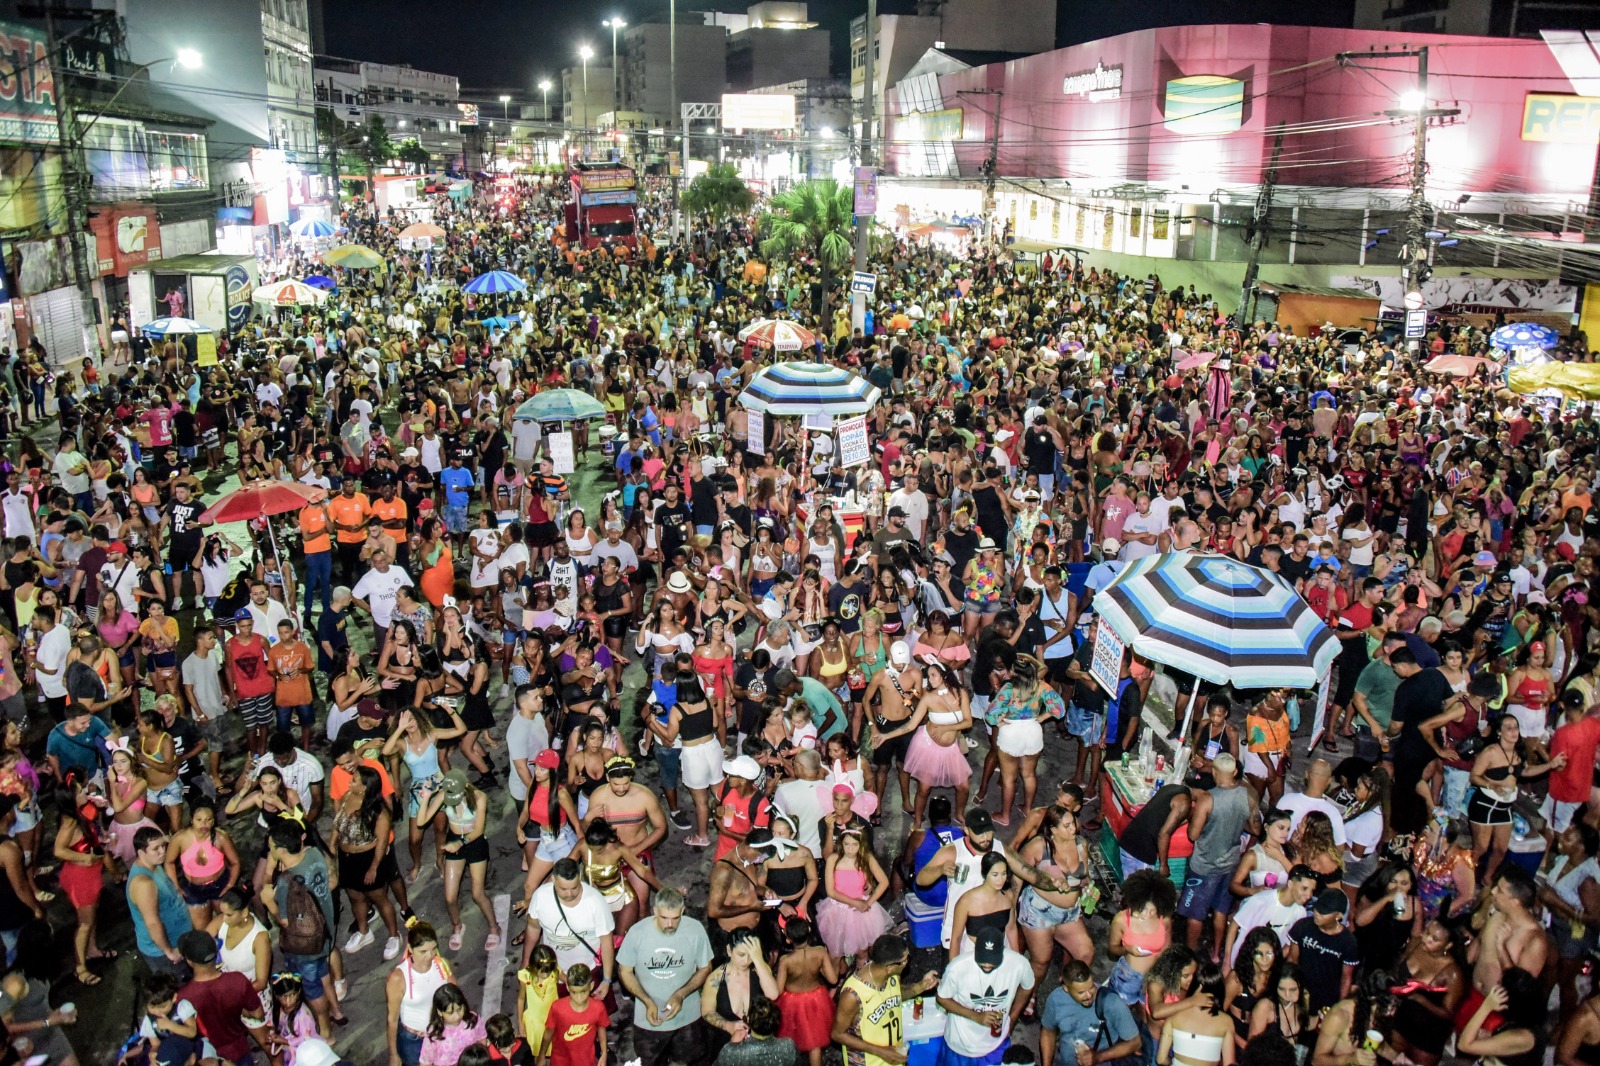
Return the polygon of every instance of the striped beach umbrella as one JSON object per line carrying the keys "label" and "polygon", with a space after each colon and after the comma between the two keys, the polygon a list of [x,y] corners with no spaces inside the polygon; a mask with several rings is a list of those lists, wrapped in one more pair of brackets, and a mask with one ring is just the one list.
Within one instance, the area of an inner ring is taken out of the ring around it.
{"label": "striped beach umbrella", "polygon": [[327,292],[303,282],[290,279],[272,283],[259,287],[252,292],[252,298],[254,302],[270,304],[277,307],[286,307],[322,304],[327,298]]}
{"label": "striped beach umbrella", "polygon": [[473,278],[462,287],[464,292],[477,295],[499,294],[526,291],[527,284],[515,275],[505,271],[494,270]]}
{"label": "striped beach umbrella", "polygon": [[781,319],[760,319],[741,331],[738,335],[740,341],[752,341],[779,351],[804,351],[815,348],[816,338],[813,333],[793,321]]}
{"label": "striped beach umbrella", "polygon": [[791,361],[768,366],[757,373],[749,386],[740,394],[739,401],[746,408],[777,416],[820,414],[847,416],[866,413],[878,402],[880,389],[852,370],[817,362]]}
{"label": "striped beach umbrella", "polygon": [[1328,672],[1340,649],[1337,638],[1292,586],[1274,574],[1229,556],[1180,551],[1147,556],[1128,564],[1094,600],[1094,608],[1121,640],[1144,658],[1176,668],[1208,682],[1246,688],[1272,687],[1315,688]]}
{"label": "striped beach umbrella", "polygon": [[161,337],[192,334],[214,333],[213,328],[195,320],[182,317],[163,317],[151,321],[138,328],[149,336]]}
{"label": "striped beach umbrella", "polygon": [[290,225],[290,232],[297,237],[319,239],[332,237],[340,231],[340,227],[327,220],[319,218],[302,218]]}

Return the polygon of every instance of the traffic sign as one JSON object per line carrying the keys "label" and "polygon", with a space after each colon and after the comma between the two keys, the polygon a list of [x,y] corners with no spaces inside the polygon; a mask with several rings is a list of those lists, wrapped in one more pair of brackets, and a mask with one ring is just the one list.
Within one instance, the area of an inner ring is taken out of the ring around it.
{"label": "traffic sign", "polygon": [[1404,305],[1407,310],[1419,310],[1424,308],[1424,298],[1422,292],[1418,291],[1407,291],[1404,296]]}
{"label": "traffic sign", "polygon": [[875,293],[877,281],[877,274],[870,272],[857,271],[853,273],[851,284],[851,292],[864,294],[869,296]]}
{"label": "traffic sign", "polygon": [[1405,338],[1410,339],[1417,339],[1426,336],[1427,311],[1419,309],[1417,310],[1408,310],[1406,314],[1405,329]]}

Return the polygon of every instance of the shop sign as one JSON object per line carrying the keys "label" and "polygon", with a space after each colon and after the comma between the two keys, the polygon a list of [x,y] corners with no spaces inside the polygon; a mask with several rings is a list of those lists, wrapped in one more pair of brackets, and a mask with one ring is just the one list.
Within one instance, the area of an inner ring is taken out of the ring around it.
{"label": "shop sign", "polygon": [[1093,70],[1068,74],[1063,78],[1062,91],[1064,95],[1082,97],[1091,102],[1101,102],[1119,99],[1121,95],[1124,71],[1121,65],[1106,66],[1098,62]]}
{"label": "shop sign", "polygon": [[43,30],[8,22],[0,22],[0,144],[59,144],[56,110],[57,91],[54,85],[46,37]]}
{"label": "shop sign", "polygon": [[1521,137],[1522,141],[1593,145],[1600,141],[1600,96],[1589,96],[1547,93],[1528,93],[1526,97]]}

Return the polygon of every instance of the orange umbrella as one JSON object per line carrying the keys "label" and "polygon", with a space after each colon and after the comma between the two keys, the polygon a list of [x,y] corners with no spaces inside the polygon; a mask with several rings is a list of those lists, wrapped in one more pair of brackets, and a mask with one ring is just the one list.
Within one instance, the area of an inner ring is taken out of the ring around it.
{"label": "orange umbrella", "polygon": [[417,238],[421,237],[436,238],[444,238],[445,230],[436,224],[420,222],[408,226],[400,231],[399,236],[406,238]]}

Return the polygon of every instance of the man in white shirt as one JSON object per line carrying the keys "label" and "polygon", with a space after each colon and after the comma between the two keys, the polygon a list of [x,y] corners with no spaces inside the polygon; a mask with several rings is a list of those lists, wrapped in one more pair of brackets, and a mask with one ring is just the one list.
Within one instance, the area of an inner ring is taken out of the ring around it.
{"label": "man in white shirt", "polygon": [[556,861],[550,877],[534,891],[529,901],[522,965],[526,966],[533,950],[542,940],[554,950],[561,973],[573,965],[598,966],[602,973],[593,993],[601,1001],[610,993],[614,972],[613,917],[609,906],[598,890],[580,880],[580,868],[576,860],[568,857]]}
{"label": "man in white shirt", "polygon": [[1346,841],[1343,813],[1340,807],[1324,795],[1332,780],[1332,767],[1326,760],[1318,759],[1309,767],[1303,792],[1285,792],[1277,803],[1278,808],[1292,814],[1290,832],[1292,836],[1308,812],[1317,811],[1327,816],[1332,824],[1335,842],[1342,847]]}
{"label": "man in white shirt", "polygon": [[73,496],[76,505],[87,513],[92,511],[94,502],[91,492],[91,481],[87,457],[78,451],[75,438],[70,434],[63,434],[59,440],[59,450],[52,464],[52,470],[64,489]]}
{"label": "man in white shirt", "polygon": [[55,608],[47,606],[36,607],[31,625],[38,638],[35,656],[35,673],[40,688],[50,709],[52,718],[58,721],[64,717],[67,692],[65,678],[67,659],[71,649],[72,637],[66,626],[57,623]]}
{"label": "man in white shirt", "polygon": [[1153,511],[1151,499],[1148,493],[1139,493],[1136,499],[1136,512],[1125,520],[1122,531],[1123,546],[1121,556],[1126,563],[1159,553],[1159,539],[1167,524]]}
{"label": "man in white shirt", "polygon": [[991,1061],[1009,1045],[1012,1027],[1026,1005],[1026,998],[1019,994],[1034,987],[1035,977],[1027,957],[1006,948],[1003,930],[986,927],[978,932],[972,952],[965,952],[949,963],[938,983],[937,1001],[946,1012],[945,1043],[955,1061]]}
{"label": "man in white shirt", "polygon": [[270,737],[268,754],[256,764],[252,777],[258,776],[265,767],[272,766],[280,772],[284,784],[298,795],[306,813],[308,824],[314,823],[321,812],[323,801],[325,772],[319,759],[295,746],[291,733],[280,731]]}
{"label": "man in white shirt", "polygon": [[774,798],[779,810],[793,818],[798,828],[797,841],[811,851],[820,862],[823,855],[818,825],[820,821],[832,808],[824,809],[820,791],[825,785],[820,755],[814,750],[807,749],[799,752],[795,757],[796,778],[784,782],[778,786]]}
{"label": "man in white shirt", "polygon": [[34,496],[32,490],[24,491],[21,485],[21,474],[14,470],[7,474],[7,487],[0,491],[0,515],[3,519],[3,531],[6,538],[24,537],[31,541],[35,540],[37,533],[34,524]]}
{"label": "man in white shirt", "polygon": [[911,473],[906,473],[903,487],[891,494],[887,502],[889,508],[899,507],[905,510],[907,515],[907,528],[915,541],[923,542],[929,514],[927,495],[920,491],[918,475]]}
{"label": "man in white shirt", "polygon": [[269,404],[280,408],[283,395],[282,389],[273,380],[266,380],[256,386],[255,394],[258,405]]}
{"label": "man in white shirt", "polygon": [[381,652],[392,619],[398,589],[415,584],[406,572],[393,565],[387,552],[379,551],[370,556],[371,567],[352,589],[352,603],[372,617],[377,633],[375,653]]}
{"label": "man in white shirt", "polygon": [[1288,873],[1286,881],[1277,888],[1259,892],[1243,900],[1228,922],[1224,955],[1224,972],[1232,972],[1241,942],[1251,930],[1264,926],[1272,927],[1281,945],[1287,943],[1290,929],[1308,913],[1307,907],[1315,891],[1316,875],[1308,865],[1296,864]]}
{"label": "man in white shirt", "polygon": [[250,589],[250,599],[245,606],[254,618],[255,631],[262,634],[270,646],[278,642],[278,622],[287,620],[298,629],[298,623],[281,603],[270,598],[267,586],[263,583],[252,583]]}
{"label": "man in white shirt", "polygon": [[102,566],[99,574],[101,591],[115,590],[124,610],[137,612],[137,600],[133,593],[138,583],[138,569],[129,561],[127,545],[119,540],[111,543],[107,548],[108,561]]}

